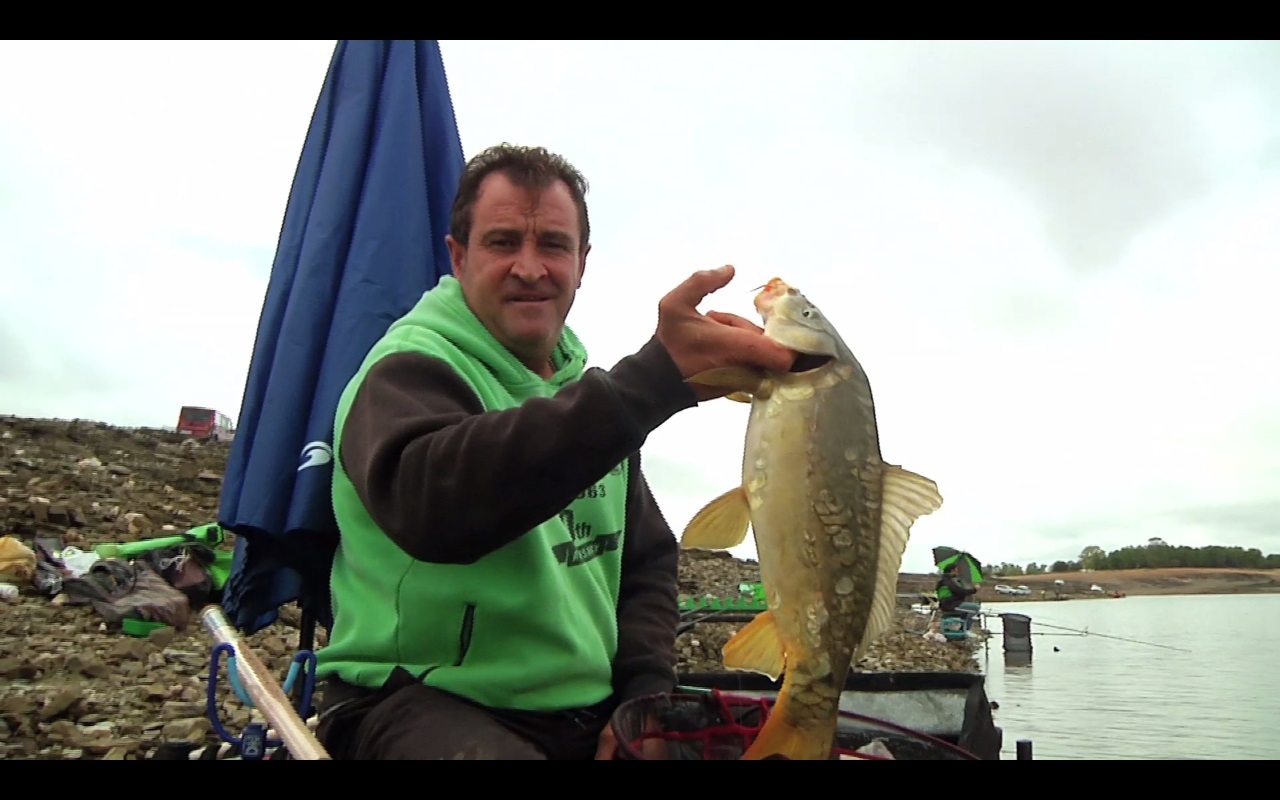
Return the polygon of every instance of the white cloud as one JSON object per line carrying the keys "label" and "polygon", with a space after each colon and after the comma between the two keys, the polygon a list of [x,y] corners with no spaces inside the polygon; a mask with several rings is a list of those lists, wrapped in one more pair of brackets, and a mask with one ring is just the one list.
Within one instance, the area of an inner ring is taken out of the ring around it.
{"label": "white cloud", "polygon": [[[749,290],[777,274],[805,290],[837,324],[872,378],[886,458],[937,480],[946,504],[916,526],[906,568],[926,570],[933,545],[961,545],[990,560],[1053,561],[1094,542],[1110,549],[1155,535],[1186,544],[1251,543],[1243,512],[1270,497],[1280,473],[1275,415],[1280,408],[1271,308],[1280,270],[1274,210],[1280,202],[1274,44],[1012,43],[448,42],[442,47],[466,153],[503,140],[547,145],[568,155],[588,176],[595,245],[572,320],[598,366],[610,366],[652,335],[658,298],[693,270],[734,262],[740,276],[705,305],[752,316]],[[17,339],[0,371],[0,413],[94,417],[118,423],[168,424],[184,402],[238,408],[257,318],[297,157],[332,50],[332,42],[10,43],[0,60],[0,283],[0,348]],[[727,401],[684,412],[651,436],[645,452],[652,484],[677,534],[699,506],[735,484],[747,409]]]}

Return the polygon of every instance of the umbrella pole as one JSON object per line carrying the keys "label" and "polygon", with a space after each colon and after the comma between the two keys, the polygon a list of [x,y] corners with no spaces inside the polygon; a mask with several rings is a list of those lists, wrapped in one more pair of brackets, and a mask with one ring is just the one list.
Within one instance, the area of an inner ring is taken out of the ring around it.
{"label": "umbrella pole", "polygon": [[313,650],[315,641],[316,619],[312,613],[307,611],[302,611],[299,626],[299,640],[298,651],[308,651]]}
{"label": "umbrella pole", "polygon": [[217,642],[231,647],[237,663],[237,673],[248,695],[279,734],[291,757],[297,760],[332,760],[325,749],[295,710],[281,687],[270,675],[268,671],[251,649],[242,645],[238,635],[217,605],[209,605],[200,614],[203,626]]}
{"label": "umbrella pole", "polygon": [[[307,611],[302,611],[299,626],[299,640],[297,648],[297,653],[305,653],[313,650],[315,641],[316,619],[315,615]],[[301,701],[306,690],[306,681],[299,681],[293,688],[292,699],[295,703],[294,708]]]}

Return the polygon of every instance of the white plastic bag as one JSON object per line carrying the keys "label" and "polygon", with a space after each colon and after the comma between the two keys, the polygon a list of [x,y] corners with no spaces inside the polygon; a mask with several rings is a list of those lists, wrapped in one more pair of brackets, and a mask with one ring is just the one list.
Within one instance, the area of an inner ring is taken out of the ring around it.
{"label": "white plastic bag", "polygon": [[74,547],[67,547],[61,551],[59,558],[63,566],[77,578],[82,577],[87,574],[96,562],[100,560],[100,556],[94,552],[84,552]]}

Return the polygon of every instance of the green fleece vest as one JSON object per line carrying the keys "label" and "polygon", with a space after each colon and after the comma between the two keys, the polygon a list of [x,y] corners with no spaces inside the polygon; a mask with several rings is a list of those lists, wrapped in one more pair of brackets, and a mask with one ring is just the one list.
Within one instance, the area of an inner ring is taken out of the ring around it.
{"label": "green fleece vest", "polygon": [[555,375],[546,381],[524,366],[490,334],[466,306],[457,280],[447,276],[390,329],[371,351],[340,398],[335,419],[333,504],[342,539],[331,572],[331,596],[335,617],[328,645],[317,653],[319,677],[335,674],[351,683],[372,688],[382,685],[395,666],[402,666],[426,683],[491,706],[531,710],[552,710],[594,704],[612,693],[612,664],[617,645],[617,606],[626,515],[629,464],[617,465],[558,514],[501,549],[468,566],[417,562],[398,548],[370,518],[341,465],[341,440],[345,418],[361,381],[374,363],[392,353],[416,352],[445,360],[469,385],[487,410],[512,408],[533,397],[548,397],[583,373],[587,352],[567,327],[554,357]]}

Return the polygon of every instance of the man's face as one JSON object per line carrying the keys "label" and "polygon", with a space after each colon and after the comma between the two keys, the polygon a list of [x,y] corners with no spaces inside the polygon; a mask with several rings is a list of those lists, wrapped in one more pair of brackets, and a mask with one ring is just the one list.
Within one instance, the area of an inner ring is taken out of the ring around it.
{"label": "man's face", "polygon": [[538,195],[516,186],[504,174],[494,172],[483,181],[472,214],[470,241],[464,244],[447,237],[454,272],[474,313],[499,341],[536,372],[547,377],[550,373],[548,359],[562,331],[584,271],[588,248],[582,248],[578,212],[567,186],[559,180]]}

